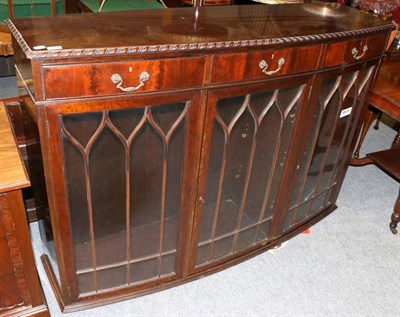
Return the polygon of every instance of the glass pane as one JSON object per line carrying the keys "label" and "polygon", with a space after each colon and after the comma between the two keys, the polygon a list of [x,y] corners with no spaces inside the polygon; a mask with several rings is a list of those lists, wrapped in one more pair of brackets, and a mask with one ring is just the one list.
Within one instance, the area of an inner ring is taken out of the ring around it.
{"label": "glass pane", "polygon": [[[277,150],[279,146],[278,142],[282,127],[282,116],[278,107],[274,106],[268,109],[268,111],[260,125],[258,131],[255,141],[257,145],[255,151],[253,163],[244,210],[248,225],[254,224],[259,222],[266,203],[265,197],[267,197],[270,189],[275,162],[274,158],[275,158],[274,154]],[[241,228],[245,228],[247,224],[243,223]],[[264,95],[268,98],[268,93]]]}
{"label": "glass pane", "polygon": [[127,268],[125,264],[124,266],[120,266],[114,267],[107,269],[103,269],[97,270],[98,288],[101,290],[117,287],[127,284]]}
{"label": "glass pane", "polygon": [[[356,119],[353,113],[361,106],[360,102],[367,86],[374,67],[373,67],[356,72],[344,74],[343,76],[327,78],[323,83],[319,100],[319,107],[324,110],[318,135],[317,142],[315,146],[311,162],[307,157],[310,148],[314,141],[310,138],[307,145],[307,149],[300,170],[299,175],[291,203],[291,210],[286,221],[285,229],[303,220],[310,215],[329,205],[329,199],[332,187],[336,182],[336,178],[343,163],[344,156],[350,146],[351,138],[354,132]],[[342,111],[346,109],[352,109],[346,116]],[[318,120],[317,115],[314,115],[315,121],[313,126]],[[305,173],[304,171],[308,171],[305,179]],[[304,205],[305,200],[309,202]]]}
{"label": "glass pane", "polygon": [[282,112],[283,118],[282,126],[279,138],[279,149],[277,149],[277,153],[274,172],[270,187],[264,213],[263,220],[267,220],[272,217],[280,183],[281,176],[285,167],[287,154],[290,146],[291,146],[291,139],[298,108],[298,102],[302,92],[303,92],[304,86],[300,86],[301,87],[283,89],[279,90],[277,103]]}
{"label": "glass pane", "polygon": [[254,244],[256,236],[257,231],[257,227],[253,227],[242,231],[238,234],[236,247],[235,251],[240,250],[253,244]]}
{"label": "glass pane", "polygon": [[300,165],[298,175],[294,189],[291,201],[290,208],[292,208],[297,205],[301,202],[303,186],[305,185],[304,182],[305,182],[309,167],[312,162],[311,159],[312,159],[314,143],[318,135],[319,125],[321,120],[320,116],[321,117],[323,106],[320,101],[319,103],[318,101],[316,109],[314,113],[313,118],[311,130],[309,138],[307,142],[305,150],[303,154],[303,159]]}
{"label": "glass pane", "polygon": [[89,168],[92,212],[93,216],[96,262],[98,266],[115,263],[123,261],[127,261],[126,242],[126,174],[125,159],[126,153],[122,142],[109,128],[105,127],[95,140],[89,154]]}
{"label": "glass pane", "polygon": [[[263,231],[259,224],[264,220],[269,220],[272,216],[274,205],[274,200],[278,191],[280,176],[284,168],[286,156],[292,135],[299,99],[303,91],[304,86],[298,86],[289,88],[245,95],[233,98],[219,99],[216,104],[216,116],[213,123],[213,131],[211,143],[211,149],[208,165],[205,196],[200,229],[199,251],[196,263],[199,265],[250,246],[257,242],[257,237],[267,238],[268,233]],[[211,241],[211,247],[208,251],[208,245],[202,246]],[[268,230],[268,225],[262,228]]]}
{"label": "glass pane", "polygon": [[108,115],[112,124],[116,127],[117,130],[123,134],[124,138],[128,140],[131,135],[138,126],[143,118],[145,110],[146,109],[142,107],[140,108],[128,109],[124,109],[113,111],[109,111]]}
{"label": "glass pane", "polygon": [[[343,144],[340,153],[338,153],[337,160],[336,164],[331,174],[330,182],[329,186],[332,186],[336,181],[337,176],[340,169],[343,163],[345,153],[346,153],[351,141],[351,137],[356,126],[357,119],[352,115],[347,117],[347,132],[343,136]],[[354,89],[350,90],[351,95],[345,99],[345,104],[350,104],[352,97],[358,105],[357,107],[361,106],[360,102],[363,98],[366,92],[365,88],[366,88],[371,77],[372,72],[375,67],[371,67],[367,69],[362,69],[359,73],[356,80]],[[346,106],[342,108],[349,107]],[[341,120],[345,118],[339,119]]]}
{"label": "glass pane", "polygon": [[296,223],[300,221],[304,218],[307,217],[311,204],[312,201],[310,200],[300,205],[295,213],[293,223]]}
{"label": "glass pane", "polygon": [[131,244],[131,259],[141,258],[145,256],[154,255],[159,252],[160,236],[160,224],[162,197],[163,162],[164,148],[163,141],[148,121],[138,132],[132,143],[130,151],[131,162],[130,167],[130,190],[131,206],[130,210]]}
{"label": "glass pane", "polygon": [[212,231],[214,220],[214,214],[217,202],[218,192],[218,186],[220,182],[223,155],[225,146],[225,135],[223,129],[218,123],[214,121],[213,135],[207,175],[207,179],[205,201],[202,212],[201,228],[200,235],[200,242],[210,240],[212,235]]}
{"label": "glass pane", "polygon": [[[351,115],[343,116],[342,117],[341,112],[337,115],[336,121],[337,120],[336,126],[330,144],[326,149],[324,163],[316,190],[316,194],[326,190],[329,188],[332,173],[342,152],[345,137],[348,132]],[[348,74],[344,75],[341,84],[340,89],[344,97],[341,107],[338,109],[341,111],[345,109],[353,108],[356,104],[357,100],[357,95],[356,88],[354,84],[357,77],[358,73]]]}
{"label": "glass pane", "polygon": [[210,249],[210,243],[204,245],[198,246],[197,251],[196,265],[200,265],[208,262]]}
{"label": "glass pane", "polygon": [[263,222],[258,226],[257,241],[263,240],[268,237],[266,236],[268,235],[271,222],[271,220],[267,220]]}
{"label": "glass pane", "polygon": [[233,252],[232,247],[233,249],[234,235],[229,235],[231,236],[214,241],[213,245],[212,246],[212,251],[211,258],[213,259],[217,259],[226,255],[228,255],[232,253]]}
{"label": "glass pane", "polygon": [[135,283],[152,279],[160,277],[159,276],[159,262],[158,258],[152,258],[154,259],[144,260],[136,263],[132,263],[131,266],[130,270],[131,274],[131,283]]}
{"label": "glass pane", "polygon": [[[175,272],[181,190],[187,115],[189,106],[185,103],[152,106],[133,109],[66,115],[62,116],[62,135],[68,204],[70,212],[76,270],[79,275],[78,281],[80,292],[88,292],[127,285],[128,281],[136,282],[144,280],[147,275],[150,279]],[[144,273],[136,272],[141,263],[156,262],[154,270],[146,269]]]}
{"label": "glass pane", "polygon": [[[285,227],[290,226],[307,217],[310,212],[312,204],[311,202],[305,203],[304,202],[311,200],[320,190],[322,172],[325,166],[329,165],[328,153],[332,154],[330,161],[334,160],[335,150],[331,150],[331,145],[334,138],[341,107],[342,77],[332,77],[324,80],[321,90],[316,111],[314,114],[313,130],[311,131],[304,155],[291,201],[291,207]],[[325,171],[329,173],[329,166]],[[314,147],[313,151],[310,150]]]}
{"label": "glass pane", "polygon": [[[323,89],[330,97],[328,101],[326,95],[321,97],[319,102],[323,106],[326,104],[321,123],[317,141],[315,146],[305,182],[302,189],[302,193],[300,201],[298,203],[304,202],[312,197],[317,189],[320,172],[326,162],[326,154],[334,135],[341,104],[340,93],[338,87],[334,86],[334,90]],[[337,80],[336,79],[328,79],[323,85],[331,86]]]}
{"label": "glass pane", "polygon": [[95,288],[94,287],[94,281],[93,272],[90,272],[86,273],[81,273],[77,275],[77,279],[78,283],[79,293],[82,294],[93,292]]}
{"label": "glass pane", "polygon": [[162,256],[162,266],[161,275],[167,275],[173,273],[175,273],[176,253],[177,252],[174,252],[174,253]]}

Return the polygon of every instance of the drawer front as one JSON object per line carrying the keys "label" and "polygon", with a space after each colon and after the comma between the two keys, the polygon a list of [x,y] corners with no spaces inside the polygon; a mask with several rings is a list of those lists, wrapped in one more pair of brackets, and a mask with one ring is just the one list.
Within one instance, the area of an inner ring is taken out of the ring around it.
{"label": "drawer front", "polygon": [[322,66],[329,67],[357,62],[377,56],[383,53],[384,51],[385,44],[387,40],[387,34],[380,35],[374,36],[342,42],[330,44],[327,47],[324,61]]}
{"label": "drawer front", "polygon": [[280,50],[270,50],[257,52],[232,54],[216,55],[213,60],[210,83],[218,83],[256,79],[261,79],[295,73],[299,73],[313,70],[317,68],[321,46],[312,46],[310,47],[304,47]]}
{"label": "drawer front", "polygon": [[205,61],[203,57],[197,57],[193,58],[184,58],[157,60],[94,63],[67,65],[43,65],[43,71],[45,98],[48,99],[78,97],[86,97],[102,95],[113,95],[156,91],[165,89],[186,88],[201,86],[203,82]]}

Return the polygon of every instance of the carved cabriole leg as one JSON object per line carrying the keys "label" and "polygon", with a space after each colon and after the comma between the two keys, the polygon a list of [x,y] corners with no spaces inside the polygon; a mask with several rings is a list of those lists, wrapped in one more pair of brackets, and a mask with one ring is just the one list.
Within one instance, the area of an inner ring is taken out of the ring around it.
{"label": "carved cabriole leg", "polygon": [[392,143],[391,147],[394,148],[399,148],[400,146],[400,127]]}
{"label": "carved cabriole leg", "polygon": [[391,216],[390,230],[391,230],[393,234],[397,234],[397,225],[400,221],[400,189],[399,191],[399,195],[395,203],[394,210]]}

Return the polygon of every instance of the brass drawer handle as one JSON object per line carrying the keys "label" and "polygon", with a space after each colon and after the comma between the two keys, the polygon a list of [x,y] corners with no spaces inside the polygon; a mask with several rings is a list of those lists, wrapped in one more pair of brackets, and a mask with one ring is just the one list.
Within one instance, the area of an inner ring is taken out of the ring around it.
{"label": "brass drawer handle", "polygon": [[357,48],[355,46],[352,50],[352,55],[354,59],[358,60],[364,57],[364,56],[368,50],[368,46],[366,45],[363,46],[363,51],[361,55],[357,56],[359,52]]}
{"label": "brass drawer handle", "polygon": [[259,63],[259,66],[262,72],[267,75],[269,76],[274,74],[281,70],[283,65],[285,64],[285,60],[284,58],[280,58],[278,61],[278,68],[274,70],[268,71],[267,72],[268,66],[268,65],[266,61],[265,60],[261,60]]}
{"label": "brass drawer handle", "polygon": [[141,73],[139,77],[139,85],[138,85],[134,87],[122,87],[123,80],[120,74],[116,73],[111,76],[111,80],[115,85],[116,83],[116,88],[117,88],[125,92],[130,92],[135,91],[144,86],[144,82],[148,80],[150,76],[146,71],[145,71]]}

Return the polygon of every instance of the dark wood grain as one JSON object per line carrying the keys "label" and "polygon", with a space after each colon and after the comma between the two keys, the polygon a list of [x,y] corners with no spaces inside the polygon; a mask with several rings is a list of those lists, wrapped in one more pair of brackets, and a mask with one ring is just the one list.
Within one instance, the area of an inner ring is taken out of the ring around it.
{"label": "dark wood grain", "polygon": [[[191,8],[65,16],[56,21],[52,18],[29,18],[7,22],[14,37],[19,86],[29,92],[32,102],[24,101],[24,106],[38,129],[50,211],[45,215],[48,244],[55,244],[55,254],[47,250],[43,261],[62,310],[71,311],[101,305],[163,289],[219,270],[266,250],[291,237],[320,220],[336,208],[335,202],[345,175],[359,125],[363,102],[383,53],[392,24],[335,4],[308,4],[285,6],[239,6]],[[147,71],[149,79],[130,91],[121,91],[120,87],[136,87],[140,73]],[[62,50],[32,50],[35,45],[62,45]],[[119,86],[110,79],[118,73],[124,81]],[[355,56],[353,48],[362,49],[366,43],[372,46]]]}
{"label": "dark wood grain", "polygon": [[[303,4],[264,6],[232,6],[189,8],[175,8],[171,10],[157,10],[94,14],[87,14],[83,20],[78,14],[46,18],[32,18],[8,21],[7,25],[27,55],[34,58],[59,57],[78,58],[82,56],[107,55],[153,54],[153,52],[206,50],[212,48],[271,46],[284,45],[289,42],[294,44],[314,40],[334,40],[340,37],[352,37],[394,27],[391,23],[368,15],[360,15],[356,10],[336,4],[320,3],[316,4]],[[42,45],[47,47],[62,46],[62,50],[48,51],[34,50],[34,47]]]}
{"label": "dark wood grain", "polygon": [[157,91],[169,89],[192,87],[198,87],[202,85],[204,68],[204,58],[167,59],[160,61],[131,61],[105,64],[101,63],[96,63],[76,64],[69,66],[46,65],[44,69],[45,98],[48,99],[77,97],[84,96],[97,96],[104,95],[127,94],[118,88],[111,80],[112,74],[119,74],[123,80],[122,87],[134,87],[138,85],[140,76],[143,71],[149,73],[149,79],[144,82],[144,86],[138,89],[137,92]]}

